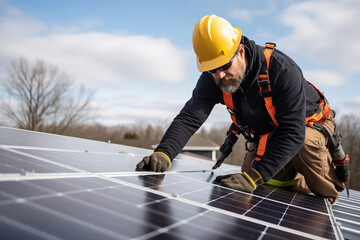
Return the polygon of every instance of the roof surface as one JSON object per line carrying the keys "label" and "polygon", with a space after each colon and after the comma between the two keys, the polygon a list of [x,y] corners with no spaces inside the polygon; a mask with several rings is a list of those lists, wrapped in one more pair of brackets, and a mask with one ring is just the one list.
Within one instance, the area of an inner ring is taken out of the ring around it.
{"label": "roof surface", "polygon": [[312,195],[307,195],[265,185],[258,188],[253,195],[219,186],[212,181],[216,176],[240,171],[239,167],[225,164],[214,171],[211,170],[213,162],[180,154],[174,161],[171,170],[161,173],[135,171],[135,165],[146,155],[151,154],[151,150],[82,139],[0,127],[0,232],[7,239],[202,239],[341,239],[345,237],[351,239],[359,239],[359,192],[352,190],[350,200],[342,196],[338,204],[333,208],[326,199]]}

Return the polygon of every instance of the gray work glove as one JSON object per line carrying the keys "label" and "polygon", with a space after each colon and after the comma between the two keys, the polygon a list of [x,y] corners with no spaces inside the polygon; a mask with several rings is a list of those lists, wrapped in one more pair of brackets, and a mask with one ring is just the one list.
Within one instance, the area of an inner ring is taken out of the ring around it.
{"label": "gray work glove", "polygon": [[258,185],[263,184],[264,182],[261,175],[253,168],[252,167],[249,171],[241,173],[225,175],[223,176],[217,176],[215,180],[215,181],[220,183],[220,185],[228,187],[233,189],[247,192],[252,193],[256,189]]}
{"label": "gray work glove", "polygon": [[155,152],[149,156],[144,157],[143,160],[138,163],[136,167],[137,167],[137,169],[152,171],[159,172],[163,172],[170,168],[171,166],[171,161],[169,157],[164,153],[160,152]]}

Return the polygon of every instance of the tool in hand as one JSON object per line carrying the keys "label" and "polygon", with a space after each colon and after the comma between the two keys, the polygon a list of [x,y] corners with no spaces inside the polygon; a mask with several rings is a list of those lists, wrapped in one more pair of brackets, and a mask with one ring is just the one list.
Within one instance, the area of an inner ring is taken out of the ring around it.
{"label": "tool in hand", "polygon": [[230,129],[227,132],[227,136],[224,141],[222,145],[220,146],[220,150],[221,154],[216,163],[213,167],[212,169],[214,170],[220,166],[222,164],[226,157],[230,156],[229,155],[232,151],[233,146],[236,142],[238,138],[236,135],[236,133]]}
{"label": "tool in hand", "polygon": [[348,198],[349,196],[349,190],[348,183],[347,185],[350,176],[349,163],[349,157],[344,151],[341,145],[341,140],[343,137],[341,132],[339,132],[335,135],[330,133],[328,129],[324,126],[320,125],[321,130],[327,138],[328,140],[328,146],[332,159],[333,163],[335,166],[335,173],[337,177],[340,181],[345,183]]}
{"label": "tool in hand", "polygon": [[226,157],[228,157],[231,152],[234,145],[238,139],[237,135],[242,134],[247,141],[246,142],[245,147],[247,151],[252,151],[255,149],[250,149],[248,143],[257,141],[249,129],[240,125],[235,125],[233,122],[226,134],[227,135],[223,143],[220,147],[220,150],[221,154],[216,163],[213,167],[212,169],[214,170],[220,166],[222,164]]}

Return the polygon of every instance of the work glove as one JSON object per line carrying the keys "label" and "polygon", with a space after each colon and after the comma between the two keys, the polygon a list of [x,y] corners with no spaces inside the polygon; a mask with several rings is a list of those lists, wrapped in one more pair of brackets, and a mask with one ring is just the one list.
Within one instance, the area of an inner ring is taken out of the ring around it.
{"label": "work glove", "polygon": [[225,175],[223,176],[217,176],[215,180],[215,181],[220,183],[220,185],[228,187],[233,189],[247,192],[252,193],[256,189],[258,185],[263,184],[264,182],[261,175],[253,168],[252,167],[249,171],[241,173]]}
{"label": "work glove", "polygon": [[348,181],[350,176],[349,161],[350,160],[348,155],[346,153],[346,156],[341,159],[334,161],[333,159],[333,164],[336,166],[335,173],[338,179],[346,184],[347,184]]}
{"label": "work glove", "polygon": [[171,166],[171,161],[169,157],[164,153],[160,152],[155,152],[149,156],[144,157],[142,161],[137,164],[137,169],[159,172],[163,172],[170,168]]}

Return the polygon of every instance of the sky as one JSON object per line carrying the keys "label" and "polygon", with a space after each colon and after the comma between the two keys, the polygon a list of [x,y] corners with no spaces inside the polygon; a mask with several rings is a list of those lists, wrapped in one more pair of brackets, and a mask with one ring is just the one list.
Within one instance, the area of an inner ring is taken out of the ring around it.
{"label": "sky", "polygon": [[[261,45],[267,42],[275,42],[278,49],[284,52],[296,61],[303,71],[305,78],[317,86],[326,96],[332,108],[336,110],[338,117],[347,114],[356,114],[360,116],[360,31],[358,25],[360,21],[360,0],[263,0],[259,1],[237,0],[185,0],[179,1],[157,0],[76,0],[0,0],[0,80],[7,78],[7,69],[12,61],[24,57],[32,63],[39,59],[55,66],[73,78],[76,85],[82,85],[96,93],[91,104],[96,117],[94,121],[111,126],[121,124],[169,124],[190,97],[200,75],[196,66],[195,55],[192,48],[192,33],[195,25],[203,16],[213,14],[225,18],[235,27],[239,27],[244,35]],[[231,122],[225,107],[218,104],[204,126],[214,126]]]}

